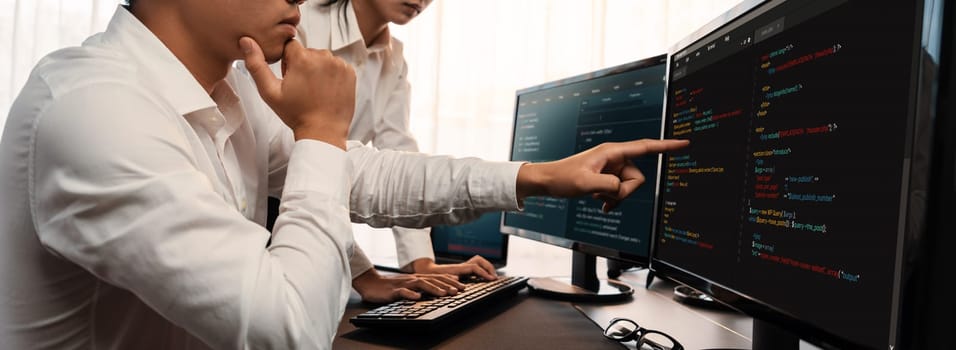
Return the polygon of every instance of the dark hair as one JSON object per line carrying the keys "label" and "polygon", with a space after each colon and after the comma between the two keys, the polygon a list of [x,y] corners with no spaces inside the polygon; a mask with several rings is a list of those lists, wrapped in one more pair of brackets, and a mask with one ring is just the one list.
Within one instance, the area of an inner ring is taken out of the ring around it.
{"label": "dark hair", "polygon": [[[348,4],[350,0],[325,0],[327,1],[320,6],[326,7],[330,7],[337,3],[341,3],[339,10],[339,14],[342,18],[346,26],[348,25],[348,17],[345,11]],[[348,27],[346,27],[345,30],[348,30]]]}
{"label": "dark hair", "polygon": [[132,9],[134,5],[135,1],[136,0],[126,0],[126,4],[127,8]]}

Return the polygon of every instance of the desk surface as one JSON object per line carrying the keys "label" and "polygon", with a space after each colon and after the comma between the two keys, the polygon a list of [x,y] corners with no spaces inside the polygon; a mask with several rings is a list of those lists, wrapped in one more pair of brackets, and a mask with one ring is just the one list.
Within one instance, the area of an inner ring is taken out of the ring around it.
{"label": "desk surface", "polygon": [[[417,349],[435,348],[458,349],[526,349],[541,348],[564,349],[605,349],[622,350],[626,348],[621,344],[604,338],[599,328],[569,303],[533,297],[525,290],[514,297],[480,310],[469,317],[448,327],[428,332],[409,332],[382,330],[356,329],[346,321],[340,324],[333,348],[338,349],[387,349],[394,348]],[[344,316],[348,318],[367,309],[359,303],[356,295]]]}
{"label": "desk surface", "polygon": [[676,301],[672,298],[674,283],[655,279],[650,289],[644,289],[647,271],[624,273],[620,279],[636,288],[633,299],[626,303],[611,305],[576,303],[575,307],[597,324],[606,325],[614,317],[625,317],[633,320],[643,327],[659,330],[676,338],[688,349],[723,348],[751,349],[752,318],[730,310],[715,310],[685,305]]}
{"label": "desk surface", "polygon": [[[349,318],[368,309],[354,292],[332,347],[339,349],[356,348],[370,349],[397,348],[552,348],[559,344],[566,348],[587,343],[586,349],[621,348],[619,344],[604,341],[600,329],[616,316],[629,318],[646,328],[659,330],[674,336],[688,349],[721,348],[749,349],[751,345],[752,319],[739,313],[686,306],[672,299],[673,283],[656,279],[649,290],[643,287],[647,271],[624,273],[620,279],[636,288],[633,299],[627,302],[615,304],[570,303],[530,296],[524,291],[514,298],[483,312],[472,320],[465,321],[438,334],[421,335],[393,333],[371,330],[357,329],[347,322]],[[503,271],[510,275],[539,276],[557,276],[570,274],[571,254],[568,250],[512,236],[509,251],[509,264]],[[599,258],[598,276],[605,276],[606,266]],[[524,325],[520,330],[512,329],[517,324]],[[554,332],[560,326],[564,333]],[[633,341],[627,347],[634,348]]]}

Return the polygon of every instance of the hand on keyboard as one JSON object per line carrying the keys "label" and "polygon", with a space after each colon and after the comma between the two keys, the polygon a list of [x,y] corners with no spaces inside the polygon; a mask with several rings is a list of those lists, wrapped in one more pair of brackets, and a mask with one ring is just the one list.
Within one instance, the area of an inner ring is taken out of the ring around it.
{"label": "hand on keyboard", "polygon": [[459,282],[466,284],[485,282],[489,281],[488,280],[479,276],[475,275],[463,275],[458,278]]}
{"label": "hand on keyboard", "polygon": [[425,297],[416,301],[407,300],[401,301],[396,301],[386,305],[380,306],[351,318],[350,322],[359,327],[384,327],[426,330],[435,328],[452,323],[457,318],[477,312],[503,298],[516,295],[517,291],[526,286],[527,277],[508,276],[489,281],[467,283],[462,292],[458,294],[439,297]]}
{"label": "hand on keyboard", "polygon": [[480,256],[476,255],[464,262],[456,264],[436,264],[433,259],[423,258],[416,260],[411,264],[416,273],[434,273],[458,275],[476,275],[486,280],[493,280],[498,277],[494,266],[487,260]]}
{"label": "hand on keyboard", "polygon": [[456,276],[444,274],[432,274],[390,275],[386,276],[380,275],[374,268],[353,279],[352,285],[362,297],[363,301],[374,303],[387,303],[401,299],[419,300],[424,294],[438,296],[454,295],[465,289],[465,285],[458,281]]}

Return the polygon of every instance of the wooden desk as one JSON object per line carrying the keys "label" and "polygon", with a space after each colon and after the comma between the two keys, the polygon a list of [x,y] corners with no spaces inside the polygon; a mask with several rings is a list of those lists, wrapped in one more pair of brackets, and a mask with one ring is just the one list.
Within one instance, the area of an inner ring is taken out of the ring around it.
{"label": "wooden desk", "polygon": [[[403,334],[399,335],[367,330],[357,330],[348,323],[348,318],[367,309],[354,292],[333,347],[338,348],[467,348],[480,343],[480,338],[492,333],[515,338],[486,348],[520,348],[555,347],[545,339],[528,343],[529,334],[546,334],[549,330],[535,329],[535,322],[526,322],[524,329],[505,332],[495,329],[491,322],[504,322],[501,317],[519,318],[535,316],[519,314],[535,307],[556,305],[545,310],[561,317],[578,317],[567,313],[572,310],[584,320],[589,318],[591,322],[582,322],[577,336],[588,337],[601,334],[602,328],[614,317],[627,317],[647,328],[663,331],[675,337],[688,349],[721,348],[749,349],[751,345],[752,318],[735,312],[711,310],[691,307],[678,303],[671,298],[674,284],[657,278],[650,289],[644,289],[645,271],[624,273],[620,279],[635,287],[634,299],[614,305],[564,302],[529,296],[524,291],[514,300],[509,300],[489,311],[492,315],[483,315],[479,321],[469,322],[443,334],[433,335],[434,339],[425,341]],[[513,236],[510,241],[508,266],[502,272],[512,275],[539,276],[557,276],[570,274],[571,254],[569,250]],[[603,343],[599,338],[593,337],[587,348],[620,347],[616,344]],[[603,259],[598,259],[598,274],[605,277],[606,265]],[[633,350],[635,343],[623,344]]]}

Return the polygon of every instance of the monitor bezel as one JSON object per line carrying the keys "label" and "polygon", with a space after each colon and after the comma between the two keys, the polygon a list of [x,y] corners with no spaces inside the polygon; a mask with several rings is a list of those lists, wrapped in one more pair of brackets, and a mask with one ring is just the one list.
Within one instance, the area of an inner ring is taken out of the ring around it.
{"label": "monitor bezel", "polygon": [[[844,348],[856,348],[862,346],[847,339],[755,298],[657,258],[657,240],[651,246],[651,269],[655,274],[678,283],[684,284],[713,296],[715,300],[763,321],[770,322],[808,342],[822,346]],[[911,90],[909,115],[908,146],[917,145],[912,139],[918,136],[914,127],[922,118],[932,118],[932,114],[918,115],[916,97],[924,93],[920,79],[936,80],[937,76],[926,69],[920,62],[923,50],[932,43],[922,40],[933,18],[941,17],[940,12],[924,13],[925,6],[934,0],[925,0],[917,3],[916,22],[921,30],[914,34],[915,40],[912,61],[914,71],[911,81]],[[919,213],[912,213],[916,199],[909,196],[903,196],[901,206],[907,210],[904,219],[905,229],[898,233],[903,244],[899,249],[898,264],[905,264],[896,276],[898,285],[903,287],[895,301],[897,345],[902,344],[901,331],[908,325],[901,323],[905,319],[899,316],[902,311],[902,301],[913,291],[905,289],[905,282],[912,270],[911,248],[924,235],[924,231],[910,229],[920,226],[918,222],[923,216]],[[669,50],[668,71],[668,90],[671,76],[671,56],[701,42],[711,34],[728,27],[736,21],[762,10],[775,7],[784,0],[745,0],[675,45]],[[905,173],[910,175],[901,187],[909,193],[918,177],[927,177],[929,174],[913,174],[914,166],[911,162]],[[910,147],[904,156],[913,160],[917,151],[916,147]],[[655,224],[663,217],[660,206],[656,203]],[[660,202],[663,183],[658,182],[656,202]],[[668,104],[665,104],[664,125],[666,129]],[[655,225],[654,234],[656,238],[661,228]],[[662,159],[660,166],[664,168],[666,160]]]}
{"label": "monitor bezel", "polygon": [[[931,163],[928,197],[929,201],[926,222],[926,231],[914,248],[914,273],[908,281],[906,298],[910,301],[903,313],[902,348],[913,349],[939,349],[951,347],[952,319],[952,310],[956,310],[956,301],[951,296],[951,247],[956,246],[956,236],[952,235],[956,230],[951,214],[956,212],[956,140],[951,136],[956,134],[956,6],[944,6],[940,27],[940,49],[935,61],[939,69],[938,74],[935,107],[935,121],[932,126],[933,159]],[[937,4],[942,4],[942,0],[937,0]]]}
{"label": "monitor bezel", "polygon": [[[627,261],[645,267],[650,264],[650,255],[640,255],[622,251],[612,248],[556,236],[551,234],[507,226],[505,222],[505,214],[503,214],[500,223],[500,232],[553,245],[587,254]],[[519,99],[521,95],[570,84],[599,78],[611,75],[645,68],[661,64],[665,65],[665,71],[668,60],[667,54],[659,54],[627,63],[545,83],[517,90],[515,94],[514,107],[514,114],[512,119],[511,146],[509,150],[509,161],[514,153],[515,124],[519,105]],[[652,232],[649,238],[652,245],[654,224],[652,219],[651,228]],[[658,163],[658,173],[660,170],[660,157]]]}

